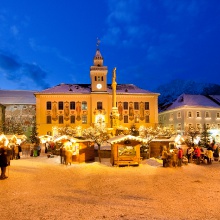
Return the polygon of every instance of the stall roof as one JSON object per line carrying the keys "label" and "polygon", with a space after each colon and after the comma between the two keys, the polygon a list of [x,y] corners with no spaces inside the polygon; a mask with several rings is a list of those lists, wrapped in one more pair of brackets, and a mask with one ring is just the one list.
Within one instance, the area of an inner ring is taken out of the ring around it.
{"label": "stall roof", "polygon": [[150,141],[153,142],[162,142],[160,141],[169,142],[174,142],[176,138],[176,136],[173,136],[169,138],[155,138]]}
{"label": "stall roof", "polygon": [[148,143],[149,140],[136,136],[128,135],[118,135],[120,136],[116,136],[112,138],[107,141],[108,143],[113,144],[128,140],[134,140],[139,142]]}
{"label": "stall roof", "polygon": [[57,142],[63,140],[69,140],[69,141],[77,143],[82,142],[94,142],[94,140],[90,139],[80,139],[72,137],[67,135],[64,135],[59,137],[55,139],[54,138],[54,142]]}

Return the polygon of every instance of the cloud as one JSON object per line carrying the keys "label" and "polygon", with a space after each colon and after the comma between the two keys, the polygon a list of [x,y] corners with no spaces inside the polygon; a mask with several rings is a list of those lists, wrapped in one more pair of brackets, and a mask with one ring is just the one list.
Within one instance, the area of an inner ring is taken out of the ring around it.
{"label": "cloud", "polygon": [[9,53],[2,51],[0,51],[0,70],[3,74],[7,80],[18,83],[21,86],[23,86],[25,82],[24,83],[24,79],[28,82],[33,84],[33,83],[38,87],[44,89],[49,87],[50,85],[46,82],[47,72],[42,69],[41,67],[36,64],[32,64],[23,62],[20,60],[15,56]]}
{"label": "cloud", "polygon": [[11,57],[13,56],[6,53],[2,53],[4,52],[0,51],[0,68],[4,69],[8,71],[14,71],[19,68],[20,68],[20,65],[18,61],[13,57]]}
{"label": "cloud", "polygon": [[17,28],[14,24],[13,26],[11,26],[10,30],[12,34],[16,37],[17,37],[19,33],[18,26]]}
{"label": "cloud", "polygon": [[109,0],[108,3],[109,9],[109,13],[106,20],[107,26],[106,34],[102,37],[102,41],[107,44],[114,45],[118,44],[120,42],[121,45],[128,46],[132,46],[134,42],[138,40],[139,37],[144,35],[146,31],[147,26],[139,24],[140,18],[140,17],[139,13],[141,9],[141,1],[139,0]]}
{"label": "cloud", "polygon": [[37,52],[48,53],[52,55],[50,56],[54,55],[61,60],[65,62],[70,64],[75,65],[75,63],[71,60],[72,59],[61,54],[61,52],[56,48],[52,47],[44,46],[37,44],[35,40],[32,38],[30,39],[29,40],[29,44],[32,50],[36,52],[37,50]]}

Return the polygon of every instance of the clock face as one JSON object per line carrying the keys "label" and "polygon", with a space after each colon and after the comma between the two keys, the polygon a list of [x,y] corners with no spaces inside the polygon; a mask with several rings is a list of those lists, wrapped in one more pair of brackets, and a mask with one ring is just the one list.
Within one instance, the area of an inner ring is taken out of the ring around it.
{"label": "clock face", "polygon": [[102,88],[102,85],[101,84],[97,84],[97,88],[100,89]]}

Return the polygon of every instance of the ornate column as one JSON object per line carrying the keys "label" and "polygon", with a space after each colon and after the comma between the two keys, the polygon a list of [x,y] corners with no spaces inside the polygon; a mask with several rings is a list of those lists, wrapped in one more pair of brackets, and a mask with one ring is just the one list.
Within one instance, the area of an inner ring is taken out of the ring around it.
{"label": "ornate column", "polygon": [[116,130],[119,124],[119,117],[118,108],[116,106],[116,89],[117,85],[116,78],[116,68],[114,68],[112,74],[112,86],[111,84],[112,88],[112,106],[111,117],[110,115],[111,119],[111,125],[113,129],[113,134],[115,135]]}

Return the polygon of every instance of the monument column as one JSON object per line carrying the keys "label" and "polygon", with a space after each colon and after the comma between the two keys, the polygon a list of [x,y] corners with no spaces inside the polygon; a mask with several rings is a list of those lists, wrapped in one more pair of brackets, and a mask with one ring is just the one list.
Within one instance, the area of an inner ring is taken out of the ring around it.
{"label": "monument column", "polygon": [[118,107],[116,105],[116,89],[117,85],[116,78],[116,68],[114,68],[112,74],[112,86],[111,84],[112,88],[112,103],[111,120],[111,125],[113,129],[113,134],[115,137],[116,130],[119,124],[119,118]]}

